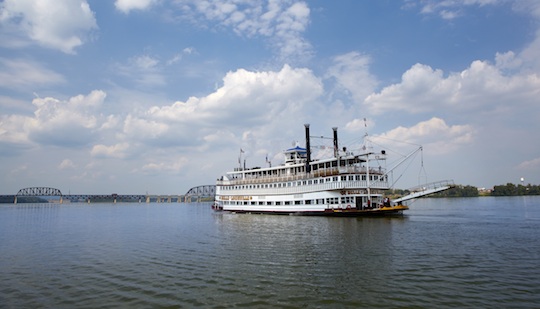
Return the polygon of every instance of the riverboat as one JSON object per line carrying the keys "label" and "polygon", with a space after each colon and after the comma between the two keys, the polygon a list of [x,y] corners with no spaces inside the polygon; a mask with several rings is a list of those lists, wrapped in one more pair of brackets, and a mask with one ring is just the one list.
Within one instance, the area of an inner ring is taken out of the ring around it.
{"label": "riverboat", "polygon": [[401,214],[409,207],[401,203],[402,199],[398,203],[390,201],[384,194],[390,189],[389,174],[392,169],[387,169],[385,164],[380,164],[386,160],[387,155],[385,150],[375,152],[369,147],[363,147],[361,153],[356,154],[338,146],[337,128],[333,128],[333,153],[330,157],[313,159],[310,144],[309,124],[305,124],[306,148],[297,146],[284,151],[285,162],[277,166],[247,168],[239,166],[218,179],[216,185],[215,201],[212,207],[216,210],[240,213],[256,213],[302,215],[345,216],[372,216]]}

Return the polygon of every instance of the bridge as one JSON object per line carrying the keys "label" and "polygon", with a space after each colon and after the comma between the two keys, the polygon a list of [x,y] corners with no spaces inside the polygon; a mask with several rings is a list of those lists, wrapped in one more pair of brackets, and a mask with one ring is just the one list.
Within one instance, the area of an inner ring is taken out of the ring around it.
{"label": "bridge", "polygon": [[0,203],[12,203],[17,204],[17,202],[57,202],[62,203],[67,202],[72,203],[83,202],[88,203],[107,202],[111,203],[122,202],[144,202],[148,203],[152,202],[163,203],[183,202],[188,203],[192,202],[209,201],[213,200],[215,193],[215,185],[201,185],[189,189],[185,195],[157,195],[141,194],[123,195],[114,193],[101,195],[89,194],[74,194],[64,195],[59,189],[48,187],[32,187],[20,189],[16,195],[0,195]]}

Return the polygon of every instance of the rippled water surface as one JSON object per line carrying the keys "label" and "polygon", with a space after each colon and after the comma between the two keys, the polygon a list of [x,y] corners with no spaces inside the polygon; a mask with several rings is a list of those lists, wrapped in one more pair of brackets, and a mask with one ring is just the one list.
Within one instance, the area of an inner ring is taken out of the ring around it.
{"label": "rippled water surface", "polygon": [[0,308],[7,308],[138,308],[160,307],[181,308],[226,308],[235,307],[328,308],[360,307],[371,308],[418,307],[431,308],[538,308],[540,301],[540,197],[423,199],[413,203],[405,216],[389,218],[337,218],[213,213],[209,204],[0,204]]}

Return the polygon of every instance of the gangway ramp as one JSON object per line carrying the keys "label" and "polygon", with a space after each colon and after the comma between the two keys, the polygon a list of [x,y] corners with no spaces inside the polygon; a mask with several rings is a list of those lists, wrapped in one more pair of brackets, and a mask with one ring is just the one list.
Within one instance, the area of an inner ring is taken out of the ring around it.
{"label": "gangway ramp", "polygon": [[447,190],[451,188],[455,187],[453,180],[442,180],[444,181],[439,181],[425,184],[409,189],[411,193],[407,195],[397,199],[393,200],[394,203],[401,203],[401,202],[417,198],[435,193]]}

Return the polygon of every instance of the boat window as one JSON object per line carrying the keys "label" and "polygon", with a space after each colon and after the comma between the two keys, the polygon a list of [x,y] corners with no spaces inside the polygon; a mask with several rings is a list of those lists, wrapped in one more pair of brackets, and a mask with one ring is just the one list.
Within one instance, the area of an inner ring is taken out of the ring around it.
{"label": "boat window", "polygon": [[290,201],[285,201],[284,204],[286,205],[290,205]]}
{"label": "boat window", "polygon": [[305,200],[305,204],[309,205],[312,204],[312,200]]}
{"label": "boat window", "polygon": [[302,201],[295,201],[295,205],[299,205],[302,204]]}
{"label": "boat window", "polygon": [[347,176],[341,176],[341,181],[346,181],[347,180]]}
{"label": "boat window", "polygon": [[339,198],[327,198],[327,203],[330,204],[338,204],[338,202]]}
{"label": "boat window", "polygon": [[281,205],[281,202],[280,201],[276,201],[275,204],[277,205]]}

